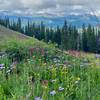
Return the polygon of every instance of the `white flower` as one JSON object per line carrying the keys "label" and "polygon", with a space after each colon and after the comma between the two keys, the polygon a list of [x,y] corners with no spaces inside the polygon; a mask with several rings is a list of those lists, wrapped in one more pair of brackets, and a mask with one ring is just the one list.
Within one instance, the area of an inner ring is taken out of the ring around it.
{"label": "white flower", "polygon": [[68,65],[68,67],[73,67],[70,65]]}
{"label": "white flower", "polygon": [[55,80],[51,80],[52,83],[57,81],[56,80],[55,78]]}
{"label": "white flower", "polygon": [[6,71],[7,74],[11,72],[10,68],[9,70]]}
{"label": "white flower", "polygon": [[80,67],[84,67],[84,64],[81,64]]}
{"label": "white flower", "polygon": [[64,89],[65,88],[59,87],[59,91],[63,91]]}
{"label": "white flower", "polygon": [[54,96],[56,93],[56,91],[54,90],[50,92],[50,95]]}
{"label": "white flower", "polygon": [[79,82],[80,81],[75,81],[75,84],[78,84]]}

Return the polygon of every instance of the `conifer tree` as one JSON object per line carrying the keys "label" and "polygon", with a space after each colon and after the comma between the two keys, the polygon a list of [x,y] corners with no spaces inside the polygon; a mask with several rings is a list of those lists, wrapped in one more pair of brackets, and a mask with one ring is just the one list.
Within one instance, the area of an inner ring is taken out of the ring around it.
{"label": "conifer tree", "polygon": [[82,50],[87,52],[88,51],[87,38],[87,33],[85,25],[83,23],[82,30]]}
{"label": "conifer tree", "polygon": [[62,29],[61,40],[62,49],[68,50],[68,30],[67,21],[66,22],[65,20],[64,25]]}

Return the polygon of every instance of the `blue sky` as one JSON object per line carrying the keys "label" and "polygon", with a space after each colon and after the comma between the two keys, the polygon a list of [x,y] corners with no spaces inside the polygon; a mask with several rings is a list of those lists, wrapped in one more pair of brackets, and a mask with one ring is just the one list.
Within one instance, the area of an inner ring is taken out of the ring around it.
{"label": "blue sky", "polygon": [[0,13],[2,13],[6,15],[13,15],[26,16],[30,16],[37,17],[35,16],[42,17],[40,16],[47,17],[61,17],[69,15],[82,15],[89,14],[93,15],[96,14],[96,16],[100,16],[100,0],[0,0]]}

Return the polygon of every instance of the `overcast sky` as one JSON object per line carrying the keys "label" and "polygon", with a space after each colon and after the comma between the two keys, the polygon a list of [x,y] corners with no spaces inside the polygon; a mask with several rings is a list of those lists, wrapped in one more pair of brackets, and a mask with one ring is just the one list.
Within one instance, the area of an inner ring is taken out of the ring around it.
{"label": "overcast sky", "polygon": [[0,0],[0,13],[13,15],[30,16],[37,16],[54,17],[60,17],[68,15],[72,15],[87,14],[94,14],[94,13],[98,16],[100,16],[100,0]]}

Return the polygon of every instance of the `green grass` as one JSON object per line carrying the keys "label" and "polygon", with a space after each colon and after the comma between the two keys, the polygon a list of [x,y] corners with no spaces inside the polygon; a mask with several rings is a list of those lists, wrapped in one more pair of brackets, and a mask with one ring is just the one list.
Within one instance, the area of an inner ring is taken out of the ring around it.
{"label": "green grass", "polygon": [[24,48],[29,47],[37,46],[41,47],[45,47],[54,49],[54,45],[52,44],[47,44],[42,41],[38,41],[37,39],[27,36],[15,31],[13,31],[2,26],[0,26],[0,51],[5,51],[9,49],[10,48],[15,48],[16,47],[17,49],[17,45],[19,47],[24,47],[22,48],[26,47]]}
{"label": "green grass", "polygon": [[[4,29],[3,30],[0,34],[2,38],[2,41],[0,38],[0,51],[9,51],[10,54],[2,57],[0,57],[0,64],[4,64],[4,69],[0,69],[0,100],[52,100],[100,100],[100,59],[96,59],[94,54],[88,54],[82,53],[82,56],[76,57],[71,56],[63,52],[60,52],[55,49],[54,45],[50,44],[45,44],[44,42],[36,40],[36,39],[28,37],[22,35],[20,39],[19,37],[20,33],[16,33],[17,34],[16,35],[12,35],[12,34],[16,34],[14,32],[11,33],[10,29],[7,35],[8,30]],[[17,56],[19,60],[21,56],[23,59],[12,65],[12,60]],[[33,47],[33,51],[29,51],[30,47],[32,49]],[[9,70],[10,68],[10,72],[8,72]],[[38,99],[35,98],[38,97]]]}
{"label": "green grass", "polygon": [[[4,99],[5,100],[27,100],[25,99],[31,100],[35,100],[36,97],[41,97],[42,99],[43,100],[99,100],[100,98],[100,67],[95,64],[100,62],[100,60],[98,59],[96,60],[94,56],[95,55],[88,55],[90,56],[84,54],[85,57],[80,57],[78,58],[67,55],[60,53],[56,52],[49,53],[49,49],[48,52],[48,54],[46,58],[46,63],[44,59],[45,58],[42,54],[41,56],[41,52],[36,52],[29,58],[24,60],[16,65],[16,68],[12,70],[12,73],[6,75],[5,71],[6,72],[8,70],[11,63],[11,61],[6,57],[2,57],[4,58],[0,59],[0,63],[4,63],[6,68],[1,71],[0,72],[0,100]],[[55,92],[54,95],[49,94],[52,93]],[[60,59],[56,59],[55,56],[59,58]],[[88,61],[87,65],[84,64]],[[63,65],[66,61],[67,64]],[[61,89],[63,90],[59,90],[59,88]],[[19,70],[19,74],[18,72]]]}

